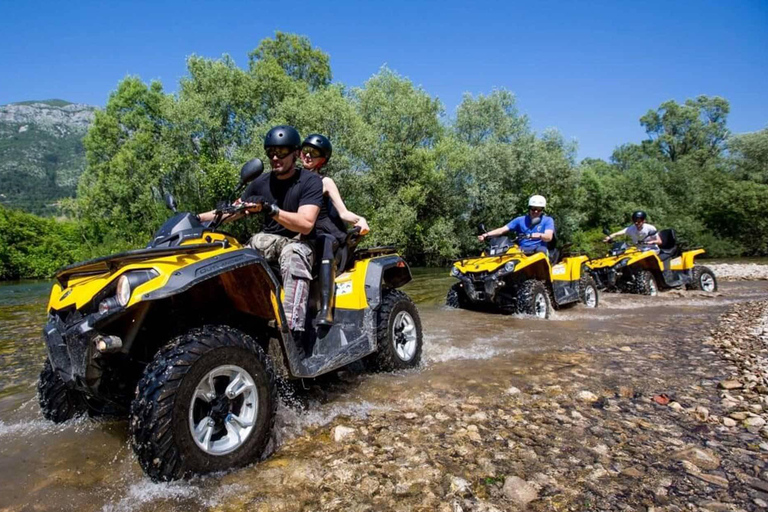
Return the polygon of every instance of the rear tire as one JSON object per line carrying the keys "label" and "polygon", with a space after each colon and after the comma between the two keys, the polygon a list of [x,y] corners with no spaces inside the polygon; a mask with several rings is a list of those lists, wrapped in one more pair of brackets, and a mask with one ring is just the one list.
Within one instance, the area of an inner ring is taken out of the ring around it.
{"label": "rear tire", "polygon": [[552,307],[548,291],[544,283],[535,279],[530,279],[525,281],[518,287],[515,299],[516,303],[516,312],[523,314],[532,315],[544,319],[550,318]]}
{"label": "rear tire", "polygon": [[82,393],[68,386],[52,367],[50,360],[46,359],[38,381],[38,397],[43,416],[48,420],[58,423],[64,422],[76,416],[84,414],[87,410],[87,405]]}
{"label": "rear tire", "polygon": [[153,481],[164,481],[242,466],[257,461],[266,448],[275,419],[277,392],[273,368],[266,353],[252,338],[237,330],[224,326],[206,326],[190,331],[172,341],[161,350],[147,367],[137,386],[136,397],[131,405],[129,428],[132,446],[142,468]]}
{"label": "rear tire", "polygon": [[377,352],[371,356],[368,360],[374,370],[383,371],[394,371],[418,366],[421,358],[423,345],[422,328],[417,308],[408,295],[398,290],[389,290],[384,292],[381,305],[378,312],[377,325]]}
{"label": "rear tire", "polygon": [[658,296],[658,286],[653,273],[647,270],[641,270],[636,273],[633,289],[633,292],[637,294],[651,296]]}
{"label": "rear tire", "polygon": [[468,299],[464,290],[460,283],[455,283],[450,289],[446,297],[446,305],[453,308],[457,308],[466,309]]}
{"label": "rear tire", "polygon": [[717,281],[715,275],[708,267],[698,265],[693,267],[692,274],[692,281],[687,286],[688,289],[695,290],[700,290],[708,292],[715,292],[718,288]]}
{"label": "rear tire", "polygon": [[598,308],[599,296],[597,286],[592,276],[588,272],[583,272],[579,281],[579,297],[581,302],[588,308]]}

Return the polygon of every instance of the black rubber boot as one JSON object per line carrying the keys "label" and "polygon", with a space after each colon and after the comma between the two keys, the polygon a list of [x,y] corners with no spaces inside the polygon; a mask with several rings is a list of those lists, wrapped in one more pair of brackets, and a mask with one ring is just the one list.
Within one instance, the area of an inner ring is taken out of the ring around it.
{"label": "black rubber boot", "polygon": [[316,317],[316,325],[328,327],[333,325],[333,310],[335,303],[335,261],[331,260],[323,260],[320,267],[319,276],[321,295],[320,308]]}

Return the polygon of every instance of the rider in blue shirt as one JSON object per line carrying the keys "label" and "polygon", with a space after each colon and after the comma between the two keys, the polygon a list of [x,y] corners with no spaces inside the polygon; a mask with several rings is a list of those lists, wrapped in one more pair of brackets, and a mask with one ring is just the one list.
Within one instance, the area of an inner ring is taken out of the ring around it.
{"label": "rider in blue shirt", "polygon": [[[546,199],[540,195],[533,195],[529,200],[529,211],[527,215],[521,216],[514,219],[506,225],[478,236],[479,241],[483,241],[487,238],[501,236],[511,231],[520,234],[530,235],[528,237],[521,240],[519,244],[521,250],[527,253],[540,252],[547,253],[547,243],[551,241],[554,236],[555,229],[554,221],[551,217],[544,215],[544,210],[546,206]],[[541,221],[533,227],[533,220],[541,216]]]}

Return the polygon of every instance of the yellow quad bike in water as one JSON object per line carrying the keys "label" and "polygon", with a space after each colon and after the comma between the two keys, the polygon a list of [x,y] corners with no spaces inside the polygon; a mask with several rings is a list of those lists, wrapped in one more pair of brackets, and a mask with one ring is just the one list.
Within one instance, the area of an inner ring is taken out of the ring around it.
{"label": "yellow quad bike in water", "polygon": [[[550,318],[553,307],[560,308],[580,302],[593,309],[598,306],[598,290],[590,274],[584,266],[589,259],[585,256],[564,257],[560,260],[555,237],[548,245],[549,257],[543,253],[526,253],[521,250],[519,243],[526,236],[522,235],[512,239],[506,236],[492,238],[480,257],[460,259],[453,264],[450,274],[459,280],[450,289],[446,298],[446,304],[451,307],[467,309],[484,309],[533,315],[542,318]],[[537,218],[533,221],[535,226],[541,220]],[[481,232],[486,232],[485,227],[480,225]]]}
{"label": "yellow quad bike in water", "polygon": [[[217,229],[223,215],[238,212],[237,207],[219,207],[215,221],[202,224],[194,213],[176,213],[160,229],[147,247],[76,264],[58,270],[51,293],[44,332],[48,354],[38,384],[40,406],[45,417],[59,423],[83,412],[128,411],[131,443],[142,469],[154,480],[168,480],[245,465],[261,458],[270,438],[278,400],[275,371],[269,353],[270,339],[279,348],[275,350],[283,360],[289,378],[313,378],[361,359],[384,371],[418,366],[423,348],[419,313],[410,298],[398,289],[413,278],[406,262],[391,248],[354,249],[359,237],[353,230],[340,250],[333,326],[317,329],[308,325],[304,340],[295,340],[288,329],[281,299],[281,277],[257,250],[244,247],[233,237]],[[242,169],[240,189],[264,170],[260,161],[251,161]],[[314,279],[307,316],[312,319],[318,308],[320,294]]]}
{"label": "yellow quad bike in water", "polygon": [[[717,281],[714,273],[708,267],[695,264],[695,256],[705,253],[704,249],[682,251],[678,245],[675,231],[670,228],[658,232],[661,242],[658,254],[642,241],[633,245],[623,242],[615,242],[605,257],[588,261],[587,265],[600,289],[645,295],[656,296],[660,289],[676,288],[684,286],[688,289],[712,292],[717,291]],[[606,228],[604,234],[611,235]]]}

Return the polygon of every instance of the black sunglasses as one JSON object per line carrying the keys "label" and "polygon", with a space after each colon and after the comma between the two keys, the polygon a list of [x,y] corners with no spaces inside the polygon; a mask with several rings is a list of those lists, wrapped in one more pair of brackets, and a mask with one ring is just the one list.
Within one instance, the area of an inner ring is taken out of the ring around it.
{"label": "black sunglasses", "polygon": [[536,212],[542,212],[543,210],[543,208],[531,207],[529,207],[529,211]]}
{"label": "black sunglasses", "polygon": [[294,152],[294,149],[284,146],[270,146],[265,149],[267,156],[271,159],[275,157],[275,156],[280,159],[286,158],[289,155]]}

